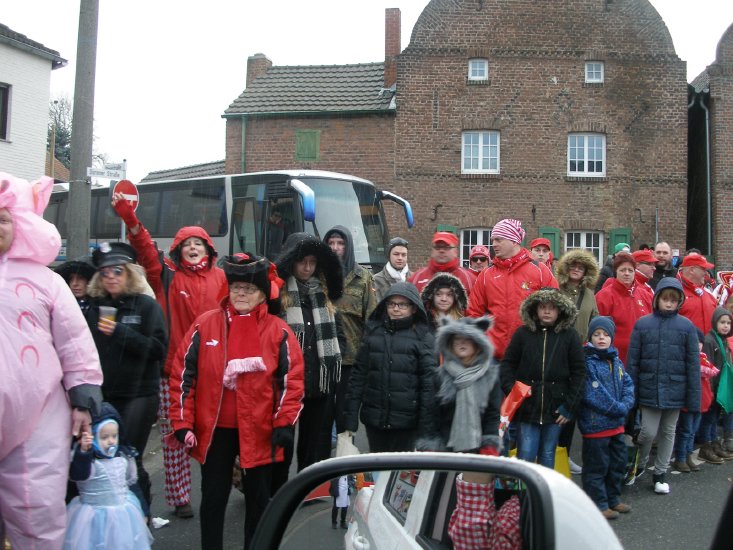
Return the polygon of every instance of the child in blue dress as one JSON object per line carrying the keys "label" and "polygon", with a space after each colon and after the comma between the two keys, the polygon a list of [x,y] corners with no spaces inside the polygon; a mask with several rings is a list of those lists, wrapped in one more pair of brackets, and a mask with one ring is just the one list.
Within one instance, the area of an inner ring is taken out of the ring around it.
{"label": "child in blue dress", "polygon": [[129,550],[148,549],[153,539],[146,524],[139,500],[129,488],[137,482],[137,470],[134,457],[136,453],[133,449],[120,445],[120,416],[111,405],[103,403],[102,412],[92,425],[92,434],[83,431],[80,441],[75,447],[69,476],[78,486],[79,496],[74,498],[67,507],[67,530],[64,542],[64,550],[86,550],[100,548],[108,550]]}

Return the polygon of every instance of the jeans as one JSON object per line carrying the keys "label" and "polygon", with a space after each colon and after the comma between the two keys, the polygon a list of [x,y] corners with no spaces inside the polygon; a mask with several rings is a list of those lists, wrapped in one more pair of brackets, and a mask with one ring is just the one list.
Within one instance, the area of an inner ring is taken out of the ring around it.
{"label": "jeans", "polygon": [[688,455],[693,452],[695,435],[700,425],[702,415],[699,413],[693,413],[681,411],[678,419],[674,447],[674,453],[675,459],[679,462],[685,462]]}
{"label": "jeans", "polygon": [[702,418],[697,433],[697,440],[701,443],[707,443],[715,441],[718,439],[717,425],[721,409],[715,401],[708,411],[702,414]]}
{"label": "jeans", "polygon": [[676,426],[680,409],[659,409],[641,406],[641,431],[638,438],[638,444],[640,448],[639,471],[643,471],[646,466],[654,439],[657,435],[657,452],[654,467],[654,475],[661,475],[666,473],[672,453]]}
{"label": "jeans", "polygon": [[624,440],[624,433],[609,437],[595,438],[583,438],[582,453],[583,466],[582,477],[582,484],[585,491],[601,511],[614,507],[620,503],[621,486],[625,474],[627,459],[627,450]]}
{"label": "jeans", "polygon": [[721,412],[723,419],[723,427],[725,433],[733,433],[733,412],[727,413]]}
{"label": "jeans", "polygon": [[555,457],[555,453],[561,430],[561,425],[555,423],[549,424],[527,423],[523,422],[519,424],[518,455],[520,459],[532,462],[536,461],[541,465],[554,469]]}

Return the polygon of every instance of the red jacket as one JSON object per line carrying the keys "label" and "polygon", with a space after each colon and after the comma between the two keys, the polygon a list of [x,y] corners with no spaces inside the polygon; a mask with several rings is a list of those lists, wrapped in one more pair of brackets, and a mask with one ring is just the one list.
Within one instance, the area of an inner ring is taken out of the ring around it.
{"label": "red jacket", "polygon": [[[409,282],[415,285],[420,293],[436,273],[443,272],[433,268],[431,260],[427,266],[415,272]],[[475,283],[476,278],[469,269],[456,265],[453,269],[444,271],[459,279],[465,288],[467,296],[469,296]]]}
{"label": "red jacket", "polygon": [[514,258],[522,258],[506,268],[503,261],[495,259],[493,265],[485,269],[479,274],[470,297],[466,315],[472,317],[493,316],[495,325],[487,332],[495,346],[494,356],[498,359],[502,358],[511,338],[518,327],[522,325],[519,312],[521,304],[528,295],[544,287],[558,288],[558,283],[546,264],[533,261],[525,249]]}
{"label": "red jacket", "polygon": [[[172,363],[181,341],[186,332],[197,317],[206,311],[218,308],[220,290],[227,284],[223,270],[215,266],[195,271],[185,268],[179,268],[169,259],[163,259],[162,254],[156,247],[147,229],[140,225],[141,229],[137,235],[128,234],[128,239],[138,255],[138,261],[145,269],[148,282],[152,288],[168,322],[169,334],[169,346],[164,368],[164,375],[169,377]],[[191,237],[201,238],[214,250],[212,241],[204,229],[196,226],[180,228],[170,249],[175,249],[185,240]]]}
{"label": "red jacket", "polygon": [[678,278],[682,284],[685,298],[679,313],[688,319],[706,335],[712,328],[712,318],[713,312],[717,306],[717,302],[713,295],[702,286],[697,287],[679,273]]}
{"label": "red jacket", "polygon": [[605,285],[596,295],[597,306],[600,315],[611,317],[616,325],[616,330],[614,338],[614,344],[618,350],[619,357],[626,366],[628,348],[633,327],[639,318],[652,312],[652,296],[635,284],[628,288],[616,278],[609,278],[610,284]]}
{"label": "red jacket", "polygon": [[[240,374],[237,379],[236,396],[237,418],[239,435],[240,463],[243,468],[250,468],[283,460],[283,448],[272,446],[272,432],[275,427],[295,426],[301,410],[304,387],[302,354],[295,335],[283,320],[267,312],[267,304],[262,304],[253,311],[257,319],[262,355],[267,371]],[[201,463],[205,462],[219,414],[224,389],[223,377],[227,361],[227,340],[229,326],[225,309],[228,299],[224,299],[221,308],[207,312],[197,318],[184,338],[175,357],[170,377],[170,420],[174,431],[182,429],[192,429],[197,439],[197,444],[191,451],[191,456]]]}

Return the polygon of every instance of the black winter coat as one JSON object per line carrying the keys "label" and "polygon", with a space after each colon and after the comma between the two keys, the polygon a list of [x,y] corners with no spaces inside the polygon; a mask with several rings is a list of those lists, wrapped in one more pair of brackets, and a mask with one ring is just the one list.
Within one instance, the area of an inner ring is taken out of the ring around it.
{"label": "black winter coat", "polygon": [[[415,288],[409,283],[397,283],[387,293],[370,318],[351,373],[344,417],[344,428],[352,432],[357,430],[359,417],[365,426],[384,430],[403,429],[416,429],[418,435],[435,432],[434,408],[436,403],[434,381],[437,358],[433,348],[434,337],[426,321],[426,315],[416,290],[408,296],[402,294],[406,287]],[[393,321],[389,319],[385,310],[384,303],[395,295],[407,297],[419,310],[412,317]]]}
{"label": "black winter coat", "polygon": [[[108,297],[95,299],[85,315],[98,351],[104,377],[102,392],[105,400],[129,399],[158,394],[161,371],[166,356],[168,340],[165,321],[159,304],[152,298],[144,294],[124,295],[115,300]],[[97,329],[100,305],[112,306],[117,308],[115,331],[108,337]]]}

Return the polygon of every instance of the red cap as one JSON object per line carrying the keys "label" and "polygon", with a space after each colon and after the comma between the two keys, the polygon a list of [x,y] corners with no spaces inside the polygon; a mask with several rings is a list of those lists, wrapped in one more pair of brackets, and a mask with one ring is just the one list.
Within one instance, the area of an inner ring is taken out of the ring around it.
{"label": "red cap", "polygon": [[691,253],[684,257],[681,266],[682,268],[687,267],[696,266],[700,267],[704,269],[711,269],[715,266],[709,263],[704,256],[697,253]]}
{"label": "red cap", "polygon": [[484,245],[475,245],[470,252],[469,259],[478,256],[484,256],[489,258],[490,256],[489,248]]}
{"label": "red cap", "polygon": [[459,242],[458,238],[455,234],[448,232],[436,232],[432,239],[432,243],[436,244],[440,242],[448,245],[449,246],[458,246]]}
{"label": "red cap", "polygon": [[656,258],[651,250],[646,249],[644,250],[640,250],[632,252],[632,256],[637,263],[641,263],[656,264]]}
{"label": "red cap", "polygon": [[548,239],[544,238],[537,238],[530,242],[530,250],[538,246],[545,246],[549,249],[551,249],[550,241]]}

